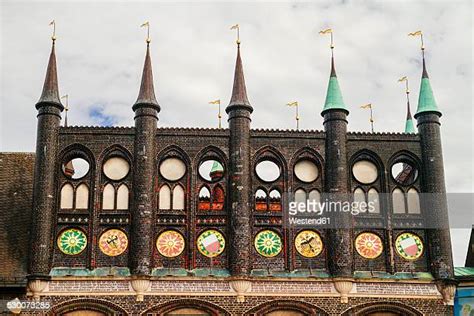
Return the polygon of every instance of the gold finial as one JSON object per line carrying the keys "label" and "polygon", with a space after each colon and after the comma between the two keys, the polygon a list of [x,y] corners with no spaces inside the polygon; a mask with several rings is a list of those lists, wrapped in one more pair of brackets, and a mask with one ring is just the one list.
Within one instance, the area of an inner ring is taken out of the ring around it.
{"label": "gold finial", "polygon": [[329,28],[324,30],[319,31],[319,34],[323,35],[328,34],[330,34],[330,47],[332,52],[334,48],[333,32],[331,28]]}
{"label": "gold finial", "polygon": [[237,38],[236,42],[239,46],[241,42],[240,41],[240,28],[239,24],[236,24],[234,25],[229,29],[232,30],[236,29],[237,31]]}
{"label": "gold finial", "polygon": [[299,119],[300,121],[299,112],[299,105],[298,101],[293,101],[286,104],[286,105],[290,107],[295,107],[295,111],[296,129],[299,130]]}
{"label": "gold finial", "polygon": [[55,20],[53,20],[48,24],[51,26],[53,26],[53,30],[51,38],[53,42],[56,40],[56,24]]}
{"label": "gold finial", "polygon": [[150,34],[150,30],[149,21],[145,21],[141,26],[142,27],[147,27],[147,35],[146,42],[148,45],[151,41]]}
{"label": "gold finial", "polygon": [[423,34],[421,30],[419,30],[417,31],[408,33],[408,36],[420,36],[421,42],[421,49],[424,53],[425,48],[424,45],[423,37]]}
{"label": "gold finial", "polygon": [[60,98],[66,100],[65,109],[64,107],[65,112],[65,116],[64,127],[67,127],[68,125],[68,117],[67,115],[69,110],[68,101],[68,94],[65,95]]}
{"label": "gold finial", "polygon": [[372,134],[374,131],[374,123],[373,112],[373,108],[371,103],[370,103],[360,106],[360,108],[365,109],[370,109],[370,116],[369,121],[371,124],[371,128]]}
{"label": "gold finial", "polygon": [[218,100],[210,101],[209,104],[218,104],[218,127],[221,128],[222,128],[221,121],[222,117],[221,112],[221,101],[220,99],[216,99]]}
{"label": "gold finial", "polygon": [[407,76],[405,76],[401,78],[397,81],[400,82],[404,82],[406,83],[405,87],[406,85],[406,94],[409,94],[409,89],[408,80]]}

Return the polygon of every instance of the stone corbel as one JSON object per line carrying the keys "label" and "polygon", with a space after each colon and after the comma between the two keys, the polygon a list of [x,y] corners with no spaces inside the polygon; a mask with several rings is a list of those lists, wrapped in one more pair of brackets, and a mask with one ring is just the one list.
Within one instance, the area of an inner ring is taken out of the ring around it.
{"label": "stone corbel", "polygon": [[237,295],[237,302],[241,303],[246,301],[245,300],[245,293],[250,292],[252,284],[251,281],[244,279],[234,279],[229,282],[232,289]]}
{"label": "stone corbel", "polygon": [[28,281],[28,285],[27,286],[33,297],[33,299],[38,301],[40,298],[42,292],[44,291],[48,284],[48,282],[47,280],[39,279],[32,279]]}
{"label": "stone corbel", "polygon": [[443,302],[447,305],[453,306],[454,304],[454,299],[456,288],[456,284],[453,282],[447,282],[441,283],[437,283],[437,287],[443,298]]}
{"label": "stone corbel", "polygon": [[340,295],[340,299],[341,303],[347,304],[348,302],[348,295],[351,291],[353,287],[353,280],[351,279],[337,279],[339,280],[334,280],[334,286],[336,290]]}
{"label": "stone corbel", "polygon": [[130,282],[132,288],[135,292],[136,296],[136,301],[140,302],[144,300],[144,293],[150,288],[151,282],[149,278],[145,277],[136,277],[138,278],[133,278]]}

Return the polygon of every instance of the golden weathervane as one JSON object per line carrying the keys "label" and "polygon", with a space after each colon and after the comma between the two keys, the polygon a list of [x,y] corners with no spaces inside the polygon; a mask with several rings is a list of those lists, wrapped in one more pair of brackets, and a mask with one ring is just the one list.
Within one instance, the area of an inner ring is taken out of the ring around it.
{"label": "golden weathervane", "polygon": [[299,105],[298,101],[293,101],[286,104],[286,105],[290,107],[295,107],[295,115],[296,125],[296,129],[299,130],[299,119],[300,121],[299,112]]}
{"label": "golden weathervane", "polygon": [[56,24],[55,20],[53,20],[48,24],[51,26],[53,26],[53,30],[51,38],[53,42],[56,40]]}
{"label": "golden weathervane", "polygon": [[222,128],[221,123],[221,117],[222,119],[221,110],[221,103],[220,99],[216,99],[218,100],[210,101],[209,104],[218,104],[218,127],[221,128]]}
{"label": "golden weathervane", "polygon": [[370,118],[369,120],[371,124],[371,128],[372,134],[374,131],[374,125],[373,110],[372,105],[373,104],[370,103],[360,106],[360,108],[365,109],[370,109]]}
{"label": "golden weathervane", "polygon": [[334,45],[334,43],[333,32],[331,28],[327,28],[327,29],[319,31],[319,34],[324,35],[326,34],[330,34],[330,46],[332,55],[333,55]]}
{"label": "golden weathervane", "polygon": [[145,21],[141,26],[142,27],[147,27],[147,35],[146,42],[148,45],[151,41],[150,34],[150,30],[149,21]]}
{"label": "golden weathervane", "polygon": [[67,127],[68,125],[68,113],[69,109],[68,100],[68,94],[65,95],[60,98],[66,100],[65,109],[64,107],[65,112],[65,116],[64,127]]}
{"label": "golden weathervane", "polygon": [[237,31],[237,38],[236,42],[239,46],[240,42],[240,28],[239,24],[236,24],[234,25],[229,29],[232,30],[236,29]]}

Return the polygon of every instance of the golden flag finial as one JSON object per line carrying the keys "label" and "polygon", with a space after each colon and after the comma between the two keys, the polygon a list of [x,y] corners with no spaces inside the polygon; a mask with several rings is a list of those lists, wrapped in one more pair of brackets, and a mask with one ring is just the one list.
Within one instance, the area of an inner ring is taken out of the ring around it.
{"label": "golden flag finial", "polygon": [[149,21],[145,21],[140,27],[147,27],[147,35],[146,42],[148,45],[151,41],[150,34],[150,30]]}
{"label": "golden flag finial", "polygon": [[53,30],[51,38],[53,42],[56,40],[56,23],[54,19],[48,24],[51,26],[53,26]]}
{"label": "golden flag finial", "polygon": [[232,30],[236,29],[237,31],[237,38],[236,42],[239,46],[240,42],[240,28],[239,24],[236,24],[234,25],[229,29]]}
{"label": "golden flag finial", "polygon": [[217,99],[213,101],[209,101],[209,104],[218,104],[218,127],[221,128],[222,128],[221,121],[222,117],[221,112],[221,100],[219,99]]}
{"label": "golden flag finial", "polygon": [[420,36],[421,42],[421,50],[424,50],[425,49],[424,44],[423,38],[423,34],[421,30],[419,30],[417,31],[408,33],[408,36],[414,36],[412,37],[419,36]]}
{"label": "golden flag finial", "polygon": [[68,113],[69,109],[68,102],[68,94],[65,95],[60,98],[66,100],[65,109],[64,107],[65,112],[65,116],[64,127],[67,127],[68,125]]}
{"label": "golden flag finial", "polygon": [[332,51],[334,49],[333,32],[331,28],[329,28],[319,31],[320,36],[321,35],[330,34],[330,47]]}
{"label": "golden flag finial", "polygon": [[288,102],[286,105],[290,107],[295,107],[296,114],[295,115],[296,125],[296,129],[299,130],[299,119],[300,121],[299,112],[299,105],[298,101],[290,101],[292,102]]}
{"label": "golden flag finial", "polygon": [[370,109],[370,118],[369,120],[371,124],[371,128],[372,134],[374,131],[374,123],[373,112],[373,108],[371,103],[370,103],[360,106],[360,108],[365,109]]}
{"label": "golden flag finial", "polygon": [[405,82],[406,84],[406,92],[408,95],[409,91],[408,80],[407,76],[404,76],[397,81],[399,82]]}

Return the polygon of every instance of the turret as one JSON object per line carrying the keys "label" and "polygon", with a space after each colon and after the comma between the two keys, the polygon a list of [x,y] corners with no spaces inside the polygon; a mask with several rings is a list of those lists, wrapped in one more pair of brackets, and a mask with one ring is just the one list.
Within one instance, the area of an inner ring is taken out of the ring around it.
{"label": "turret", "polygon": [[151,243],[153,228],[153,179],[155,163],[155,155],[156,149],[155,138],[160,107],[156,99],[154,90],[150,51],[150,40],[147,38],[147,47],[140,89],[138,97],[132,108],[135,114],[135,134],[134,145],[132,211],[131,249],[130,258],[130,268],[132,276],[146,276],[151,274],[152,243]]}
{"label": "turret", "polygon": [[[349,112],[346,108],[339,85],[335,68],[333,50],[335,46],[331,45],[331,69],[326,98],[323,110],[321,113],[324,119],[324,129],[326,134],[325,147],[325,191],[328,195],[328,200],[336,202],[340,201],[343,202],[348,199],[348,176],[349,172],[347,166],[347,116]],[[328,229],[329,254],[332,256],[329,262],[329,269],[332,275],[336,277],[352,277],[352,239],[351,216],[349,212],[338,212],[333,215],[333,225],[338,229]]]}
{"label": "turret", "polygon": [[37,128],[36,151],[34,180],[33,197],[33,214],[30,243],[29,274],[29,279],[31,280],[48,278],[51,266],[50,258],[53,251],[52,246],[51,239],[53,235],[54,213],[56,208],[56,201],[55,176],[57,173],[56,166],[58,151],[58,143],[61,113],[64,109],[59,96],[56,64],[55,47],[55,38],[53,35],[52,42],[52,47],[51,51],[42,93],[39,100],[36,104],[36,108],[38,112],[37,119]]}
{"label": "turret", "polygon": [[237,56],[235,68],[234,81],[231,99],[226,111],[228,118],[230,133],[229,150],[230,156],[229,173],[230,185],[229,204],[231,208],[230,213],[231,217],[230,234],[231,238],[230,243],[230,271],[232,276],[244,276],[250,274],[251,266],[251,234],[252,232],[250,223],[251,211],[251,205],[250,201],[252,193],[250,183],[251,172],[250,149],[250,131],[251,115],[253,109],[248,100],[247,95],[240,52],[240,41],[237,41]]}
{"label": "turret", "polygon": [[442,114],[438,109],[431,86],[426,66],[424,51],[424,47],[422,47],[423,59],[422,57],[423,68],[417,110],[415,117],[417,121],[418,133],[419,131],[423,166],[422,171],[423,210],[427,224],[427,239],[429,242],[429,246],[431,262],[431,272],[436,279],[449,280],[454,278],[447,202],[444,173],[444,168],[441,139],[440,124],[440,118]]}

